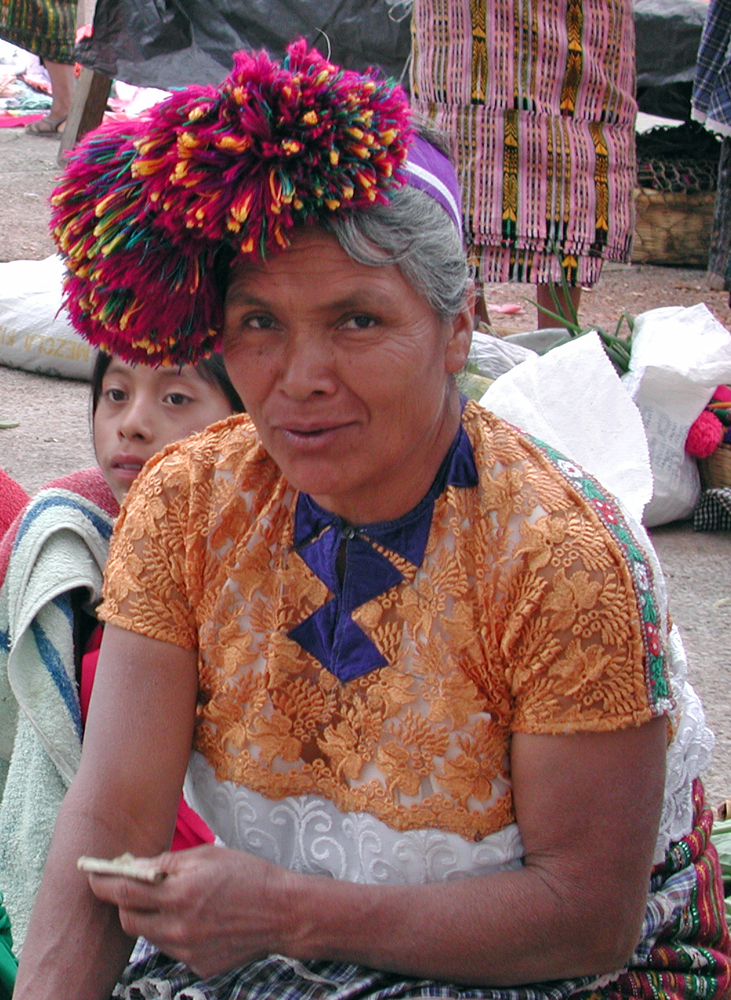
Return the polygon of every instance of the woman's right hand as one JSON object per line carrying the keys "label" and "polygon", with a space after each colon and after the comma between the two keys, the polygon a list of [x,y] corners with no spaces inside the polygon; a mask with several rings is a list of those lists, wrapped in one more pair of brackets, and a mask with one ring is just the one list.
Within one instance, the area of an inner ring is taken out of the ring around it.
{"label": "woman's right hand", "polygon": [[204,978],[263,957],[280,949],[287,920],[287,882],[296,876],[248,853],[210,845],[162,854],[154,860],[168,876],[158,884],[149,884],[125,877],[89,874],[90,887],[98,899],[117,906],[122,928],[131,937],[143,936],[167,955],[188,965],[195,973]]}

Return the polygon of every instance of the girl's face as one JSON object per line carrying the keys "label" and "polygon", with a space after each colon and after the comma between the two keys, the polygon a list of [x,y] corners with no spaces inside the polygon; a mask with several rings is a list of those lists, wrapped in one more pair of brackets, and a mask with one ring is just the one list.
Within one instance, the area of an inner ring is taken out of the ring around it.
{"label": "girl's face", "polygon": [[93,421],[94,447],[100,469],[119,503],[147,460],[166,445],[203,429],[209,424],[231,415],[232,407],[217,384],[206,382],[191,365],[180,368],[153,368],[142,365],[133,366],[113,357],[103,377],[101,391]]}

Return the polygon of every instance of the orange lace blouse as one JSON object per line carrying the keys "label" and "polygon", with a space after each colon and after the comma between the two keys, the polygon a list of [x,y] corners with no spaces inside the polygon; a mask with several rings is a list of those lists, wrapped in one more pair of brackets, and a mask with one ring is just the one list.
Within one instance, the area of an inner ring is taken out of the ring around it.
{"label": "orange lace blouse", "polygon": [[473,403],[466,404],[462,420],[479,475],[477,487],[447,486],[436,498],[421,565],[373,542],[373,547],[399,570],[398,583],[352,610],[352,619],[377,649],[384,665],[343,682],[289,634],[334,596],[295,549],[293,519],[298,496],[263,449],[248,416],[236,416],[167,449],[134,484],[117,525],[108,562],[102,619],[156,639],[198,650],[200,686],[195,744],[221,779],[233,781],[273,799],[314,793],[333,802],[340,811],[370,813],[397,830],[436,828],[476,841],[514,821],[508,756],[511,731],[542,734],[611,729],[639,724],[671,708],[661,637],[665,632],[652,593],[652,570],[613,501],[586,473]]}

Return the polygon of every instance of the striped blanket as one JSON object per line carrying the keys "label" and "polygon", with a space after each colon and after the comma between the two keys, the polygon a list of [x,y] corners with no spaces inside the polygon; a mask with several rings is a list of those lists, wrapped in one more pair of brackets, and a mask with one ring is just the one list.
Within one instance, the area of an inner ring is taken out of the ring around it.
{"label": "striped blanket", "polygon": [[14,522],[0,546],[0,881],[17,948],[21,945],[44,866],[58,809],[80,760],[81,722],[77,689],[71,592],[82,587],[91,606],[99,600],[109,541],[118,506],[97,468],[59,479],[38,493]]}

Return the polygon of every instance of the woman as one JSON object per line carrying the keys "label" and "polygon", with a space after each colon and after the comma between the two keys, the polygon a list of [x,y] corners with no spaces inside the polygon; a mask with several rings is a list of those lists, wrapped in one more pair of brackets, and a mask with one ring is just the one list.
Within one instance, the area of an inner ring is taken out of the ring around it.
{"label": "woman", "polygon": [[728,223],[728,196],[731,156],[731,109],[729,103],[729,42],[731,38],[731,10],[726,0],[712,0],[705,18],[695,69],[691,102],[691,118],[705,124],[707,129],[722,138],[718,170],[718,186],[715,200],[713,226],[710,243],[708,269],[713,278],[715,287],[731,288],[731,229]]}
{"label": "woman", "polygon": [[[99,467],[78,471],[48,484],[22,509],[0,548],[0,675],[4,697],[0,703],[2,779],[0,783],[0,884],[10,918],[16,949],[21,947],[47,855],[58,809],[77,768],[102,631],[93,608],[99,599],[112,526],[124,496],[146,461],[163,447],[241,409],[241,403],[227,376],[219,354],[202,360],[196,367],[162,368],[128,364],[120,359],[99,353],[91,380],[93,441]],[[178,848],[209,841],[213,836],[182,802],[174,842]]]}
{"label": "woman", "polygon": [[77,8],[77,0],[6,0],[2,5],[2,19],[0,23],[0,37],[39,56],[48,72],[51,83],[52,104],[46,116],[26,126],[26,132],[32,135],[59,138],[71,108],[75,81],[74,60]]}
{"label": "woman", "polygon": [[[725,995],[730,979],[728,931],[716,916],[720,891],[696,767],[705,731],[698,701],[683,682],[677,646],[664,646],[669,620],[656,595],[657,566],[629,531],[619,505],[579,469],[458,395],[453,378],[466,359],[471,331],[471,286],[455,206],[458,190],[448,159],[410,130],[405,99],[391,85],[339,69],[296,43],[281,66],[243,54],[219,90],[191,88],[151,113],[134,135],[107,130],[86,145],[56,197],[56,228],[68,253],[70,307],[91,338],[178,357],[210,338],[223,265],[228,267],[222,323],[225,362],[248,410],[159,458],[134,485],[117,526],[101,615],[107,622],[80,772],[64,803],[22,959],[16,999],[124,997],[365,996],[527,998]],[[168,854],[177,797],[189,762],[186,792],[225,845]],[[111,858],[125,851],[153,859],[162,881],[76,872],[79,855]],[[178,313],[151,326],[134,326],[174,262]],[[145,256],[146,275],[113,267],[122,225]],[[81,202],[84,189],[98,199],[94,240]],[[136,937],[147,940],[122,973]],[[103,311],[102,293],[115,291],[114,307]]]}
{"label": "woman", "polygon": [[468,241],[476,259],[480,283],[516,281],[536,285],[538,327],[554,327],[562,320],[575,324],[582,287],[592,287],[599,278],[603,260],[628,261],[633,228],[631,191],[635,183],[635,50],[632,0],[497,0],[413,0],[411,83],[415,106],[454,138]]}

